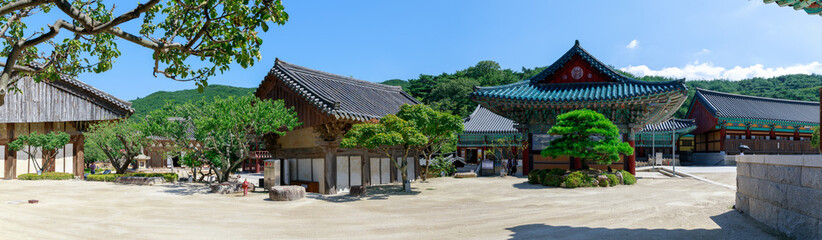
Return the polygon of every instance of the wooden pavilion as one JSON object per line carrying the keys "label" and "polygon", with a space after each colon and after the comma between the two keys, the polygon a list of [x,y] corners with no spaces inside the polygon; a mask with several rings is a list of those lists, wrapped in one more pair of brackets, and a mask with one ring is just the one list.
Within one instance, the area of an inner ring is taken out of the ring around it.
{"label": "wooden pavilion", "polygon": [[[0,107],[0,176],[6,179],[12,179],[23,173],[37,173],[34,165],[23,151],[12,151],[7,145],[21,135],[27,135],[33,132],[46,133],[54,131],[65,132],[71,136],[70,142],[63,149],[59,150],[56,159],[45,159],[54,163],[48,171],[72,173],[78,176],[82,176],[84,171],[84,138],[82,134],[90,124],[97,122],[127,118],[134,112],[129,102],[121,100],[75,79],[68,77],[62,77],[60,81],[35,83],[31,78],[22,78],[15,86],[22,91],[6,95],[5,104]],[[36,156],[34,161],[43,162],[42,156]]]}
{"label": "wooden pavilion", "polygon": [[[623,139],[634,147],[636,133],[648,124],[655,124],[667,119],[685,102],[687,90],[682,80],[659,82],[648,82],[636,80],[621,74],[596,59],[581,47],[578,42],[554,63],[532,78],[516,83],[492,87],[475,87],[475,91],[470,95],[471,99],[493,112],[514,121],[517,129],[529,138],[531,148],[523,162],[525,175],[532,169],[557,168],[567,168],[570,160],[572,167],[581,167],[579,160],[566,157],[550,158],[540,156],[539,152],[552,141],[552,136],[546,134],[555,121],[557,115],[577,109],[592,109],[605,115],[618,126]],[[634,173],[635,169],[635,156],[626,156],[618,163],[610,166],[615,169],[624,169]],[[606,168],[592,163],[591,167]]]}
{"label": "wooden pavilion", "polygon": [[694,132],[695,140],[695,157],[698,153],[703,158],[723,159],[725,155],[740,154],[739,145],[745,145],[752,148],[745,153],[766,154],[818,154],[818,150],[812,147],[810,143],[812,128],[819,125],[819,103],[750,96],[726,93],[697,88],[687,116],[696,119],[697,127]]}
{"label": "wooden pavilion", "polygon": [[[282,168],[283,184],[301,184],[309,186],[309,191],[331,194],[347,190],[352,186],[385,184],[398,181],[400,174],[394,163],[381,152],[364,149],[346,149],[339,146],[340,140],[353,124],[376,121],[386,115],[396,113],[403,104],[418,104],[420,103],[397,86],[390,86],[342,76],[294,65],[277,59],[274,66],[259,86],[255,94],[258,98],[283,100],[286,106],[295,108],[301,125],[283,136],[273,135],[264,136],[264,145],[274,159],[282,159]],[[412,180],[420,174],[419,162],[413,157],[409,157],[408,177]]]}

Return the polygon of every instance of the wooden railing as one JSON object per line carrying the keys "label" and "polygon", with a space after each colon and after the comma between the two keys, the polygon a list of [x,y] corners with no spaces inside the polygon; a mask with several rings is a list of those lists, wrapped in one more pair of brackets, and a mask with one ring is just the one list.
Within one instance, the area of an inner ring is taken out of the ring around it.
{"label": "wooden railing", "polygon": [[745,153],[760,154],[815,154],[819,152],[816,149],[812,147],[810,141],[780,140],[747,139],[725,139],[725,149],[726,153],[735,155],[740,153],[738,147],[741,145],[746,145],[752,149],[750,150],[745,150]]}

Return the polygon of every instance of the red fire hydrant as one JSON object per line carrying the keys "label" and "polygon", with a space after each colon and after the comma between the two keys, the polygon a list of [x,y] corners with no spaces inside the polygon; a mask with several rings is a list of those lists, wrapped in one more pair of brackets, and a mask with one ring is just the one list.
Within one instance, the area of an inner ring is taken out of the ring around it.
{"label": "red fire hydrant", "polygon": [[248,184],[247,179],[245,179],[242,186],[244,192],[244,196],[247,196],[248,190]]}

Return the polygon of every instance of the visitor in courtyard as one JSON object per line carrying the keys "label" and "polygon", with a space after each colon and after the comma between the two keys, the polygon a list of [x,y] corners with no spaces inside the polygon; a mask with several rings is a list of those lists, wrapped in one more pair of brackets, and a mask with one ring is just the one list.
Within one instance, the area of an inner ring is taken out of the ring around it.
{"label": "visitor in courtyard", "polygon": [[93,162],[90,166],[90,172],[91,174],[95,174],[96,166]]}

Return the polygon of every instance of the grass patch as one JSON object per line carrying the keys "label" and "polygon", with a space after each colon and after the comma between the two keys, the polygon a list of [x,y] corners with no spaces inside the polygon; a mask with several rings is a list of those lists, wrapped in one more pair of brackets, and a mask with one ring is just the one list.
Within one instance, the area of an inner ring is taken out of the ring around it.
{"label": "grass patch", "polygon": [[16,177],[20,180],[65,180],[74,179],[74,175],[70,173],[47,172],[40,175],[33,173],[21,174]]}

